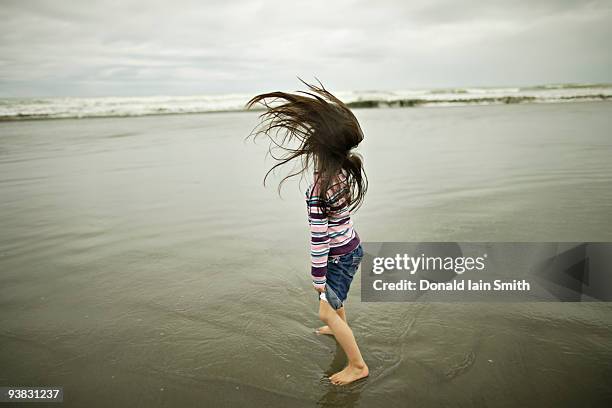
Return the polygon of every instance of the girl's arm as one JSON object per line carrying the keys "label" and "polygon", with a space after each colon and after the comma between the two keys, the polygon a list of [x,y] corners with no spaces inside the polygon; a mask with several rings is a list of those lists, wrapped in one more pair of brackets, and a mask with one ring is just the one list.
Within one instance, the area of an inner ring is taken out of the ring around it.
{"label": "girl's arm", "polygon": [[316,289],[321,289],[325,288],[330,239],[328,236],[328,219],[323,213],[323,208],[325,204],[324,200],[315,193],[309,194],[307,193],[306,198],[307,202],[308,216],[310,231],[311,278]]}

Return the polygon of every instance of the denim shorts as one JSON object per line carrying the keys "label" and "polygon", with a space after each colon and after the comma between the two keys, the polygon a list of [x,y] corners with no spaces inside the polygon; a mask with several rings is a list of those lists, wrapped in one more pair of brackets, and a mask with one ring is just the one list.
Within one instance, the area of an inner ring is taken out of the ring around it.
{"label": "denim shorts", "polygon": [[326,300],[335,310],[339,309],[343,306],[343,302],[346,300],[351,283],[363,257],[363,250],[360,243],[354,250],[346,254],[338,256],[330,256],[328,259],[326,279],[325,292],[318,295],[320,299]]}

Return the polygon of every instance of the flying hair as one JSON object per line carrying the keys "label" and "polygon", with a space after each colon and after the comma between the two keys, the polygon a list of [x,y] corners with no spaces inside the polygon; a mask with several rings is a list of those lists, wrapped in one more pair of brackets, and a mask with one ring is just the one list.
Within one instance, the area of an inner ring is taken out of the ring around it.
{"label": "flying hair", "polygon": [[283,183],[290,178],[304,174],[310,167],[314,170],[315,180],[321,192],[327,192],[331,187],[340,186],[339,174],[344,174],[346,179],[342,184],[340,196],[348,206],[350,211],[355,211],[362,205],[368,184],[361,155],[352,150],[360,144],[364,137],[362,130],[355,116],[345,104],[326,89],[317,78],[318,85],[309,84],[297,77],[309,90],[292,93],[278,91],[260,94],[247,101],[246,108],[250,109],[259,104],[265,110],[259,117],[260,122],[247,137],[251,136],[255,139],[261,136],[267,137],[270,142],[268,153],[277,162],[266,172],[263,182],[265,187],[269,174],[279,167],[291,162],[295,165],[291,172],[282,179],[278,186],[279,195]]}

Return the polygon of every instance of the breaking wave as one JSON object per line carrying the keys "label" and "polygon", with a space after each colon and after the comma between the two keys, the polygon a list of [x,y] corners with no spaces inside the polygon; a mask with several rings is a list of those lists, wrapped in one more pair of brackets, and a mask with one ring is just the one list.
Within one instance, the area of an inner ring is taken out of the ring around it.
{"label": "breaking wave", "polygon": [[[173,96],[127,97],[96,97],[92,98],[78,97],[50,98],[0,98],[0,120],[39,119],[104,117],[124,117],[169,114],[181,114],[230,111],[242,111],[252,94],[229,94],[223,95]],[[525,87],[491,88],[459,88],[382,91],[365,91],[337,92],[336,94],[352,108],[375,108],[482,104],[547,103],[556,103],[576,101],[597,101],[612,99],[612,84],[551,84]]]}

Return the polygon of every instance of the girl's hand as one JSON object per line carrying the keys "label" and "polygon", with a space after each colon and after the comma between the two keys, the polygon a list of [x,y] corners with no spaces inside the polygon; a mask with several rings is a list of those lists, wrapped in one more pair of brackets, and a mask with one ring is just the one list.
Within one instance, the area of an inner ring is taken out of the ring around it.
{"label": "girl's hand", "polygon": [[325,284],[317,284],[313,283],[314,290],[320,293],[323,293],[325,290]]}

